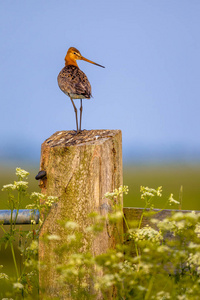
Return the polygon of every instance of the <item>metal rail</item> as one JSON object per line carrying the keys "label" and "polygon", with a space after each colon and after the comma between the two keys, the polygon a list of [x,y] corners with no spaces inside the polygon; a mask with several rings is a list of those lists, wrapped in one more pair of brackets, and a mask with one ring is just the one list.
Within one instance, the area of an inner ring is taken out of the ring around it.
{"label": "metal rail", "polygon": [[[39,211],[34,209],[20,209],[18,212],[17,221],[16,219],[16,224],[20,225],[21,224],[31,224],[31,220],[34,220],[38,225],[39,219]],[[4,224],[5,225],[10,225],[11,217],[11,210],[0,210],[0,223]],[[17,210],[14,210],[13,213],[12,219],[14,223],[14,221],[16,217]]]}

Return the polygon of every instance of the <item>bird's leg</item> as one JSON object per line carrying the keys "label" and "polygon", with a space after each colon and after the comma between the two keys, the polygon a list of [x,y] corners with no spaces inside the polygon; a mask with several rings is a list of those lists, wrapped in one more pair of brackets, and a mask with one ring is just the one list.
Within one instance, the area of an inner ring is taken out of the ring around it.
{"label": "bird's leg", "polygon": [[81,128],[82,116],[83,107],[82,104],[82,99],[80,99],[80,123],[79,132],[81,132]]}
{"label": "bird's leg", "polygon": [[78,120],[77,113],[77,109],[74,103],[72,98],[70,98],[74,108],[76,118],[76,122],[77,132],[78,134]]}

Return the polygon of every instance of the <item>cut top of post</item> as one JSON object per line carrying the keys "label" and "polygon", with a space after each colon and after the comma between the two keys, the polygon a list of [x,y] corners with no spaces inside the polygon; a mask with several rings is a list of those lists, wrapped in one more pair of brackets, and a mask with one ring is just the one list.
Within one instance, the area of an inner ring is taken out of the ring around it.
{"label": "cut top of post", "polygon": [[84,130],[80,132],[82,133],[76,134],[76,131],[59,131],[55,133],[43,143],[46,145],[47,147],[47,145],[51,147],[62,146],[66,147],[67,146],[71,146],[87,144],[96,144],[97,140],[99,144],[100,140],[102,142],[109,138],[113,137],[118,134],[122,134],[120,130]]}

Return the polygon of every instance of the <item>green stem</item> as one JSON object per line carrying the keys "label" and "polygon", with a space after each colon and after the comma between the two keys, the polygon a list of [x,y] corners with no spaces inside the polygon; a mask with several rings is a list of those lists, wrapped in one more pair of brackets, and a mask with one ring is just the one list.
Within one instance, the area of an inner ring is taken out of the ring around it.
{"label": "green stem", "polygon": [[139,255],[139,253],[137,244],[135,242],[135,247],[137,258]]}
{"label": "green stem", "polygon": [[125,216],[123,212],[123,210],[121,210],[122,212],[123,218],[126,225],[128,231],[130,229],[127,221]]}
{"label": "green stem", "polygon": [[142,212],[142,215],[141,215],[138,227],[139,230],[141,227],[142,222],[144,215],[145,212],[148,207],[148,203],[146,201],[146,204]]}
{"label": "green stem", "polygon": [[11,213],[10,226],[10,233],[13,234],[13,223],[12,225],[13,217],[13,206],[11,209]]}
{"label": "green stem", "polygon": [[13,259],[14,263],[17,276],[17,280],[19,278],[19,274],[17,265],[16,260],[14,249],[12,242],[10,242],[10,243],[12,254]]}
{"label": "green stem", "polygon": [[152,289],[155,279],[154,275],[152,275],[151,279],[150,279],[148,287],[147,292],[145,296],[144,300],[148,300],[150,296]]}
{"label": "green stem", "polygon": [[6,233],[5,228],[4,230],[3,225],[1,225],[1,229],[2,229],[4,233]]}
{"label": "green stem", "polygon": [[143,219],[145,209],[144,209],[141,216],[138,227],[139,230],[141,228],[141,224]]}
{"label": "green stem", "polygon": [[14,228],[15,228],[18,215],[19,211],[19,209],[21,202],[21,193],[19,190],[18,194],[17,207],[17,209],[16,214],[14,222]]}
{"label": "green stem", "polygon": [[[147,202],[142,212],[142,216],[141,214],[140,220],[138,225],[138,229],[142,228],[141,227],[142,222],[144,215],[144,211],[145,213],[147,206],[148,208],[148,204]],[[139,257],[139,253],[137,244],[135,242],[135,249],[137,257]],[[140,264],[140,258],[139,260],[139,266]]]}
{"label": "green stem", "polygon": [[147,207],[146,205],[142,212],[142,215],[141,215],[138,227],[139,230],[141,227],[142,221],[144,216],[144,212],[145,212]]}

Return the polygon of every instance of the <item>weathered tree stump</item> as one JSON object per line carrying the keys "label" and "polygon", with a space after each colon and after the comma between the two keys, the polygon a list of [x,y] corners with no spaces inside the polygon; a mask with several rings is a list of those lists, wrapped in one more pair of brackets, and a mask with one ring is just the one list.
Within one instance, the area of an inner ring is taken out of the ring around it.
{"label": "weathered tree stump", "polygon": [[[40,235],[39,260],[45,264],[45,268],[41,268],[40,273],[40,285],[47,296],[51,298],[56,297],[60,299],[70,299],[67,297],[60,297],[59,290],[59,286],[56,280],[58,276],[52,263],[56,259],[55,248],[67,243],[65,231],[58,221],[65,221],[69,219],[78,223],[83,230],[92,222],[88,218],[89,213],[96,211],[103,215],[107,214],[111,207],[111,203],[104,196],[106,192],[110,192],[122,185],[122,139],[120,130],[94,130],[88,131],[84,130],[80,134],[76,135],[74,131],[61,131],[54,134],[42,144],[41,155],[40,169],[45,170],[47,174],[47,178],[41,181],[42,193],[58,197],[58,202],[52,208],[48,216],[43,225]],[[108,249],[114,247],[119,241],[119,236],[122,236],[123,226],[119,227],[116,233],[116,228],[105,226],[105,229],[99,237],[91,240],[85,240],[85,247],[89,246],[90,250],[94,255],[104,253]],[[59,241],[50,241],[47,246],[42,240],[42,236],[47,233],[61,236]]]}

